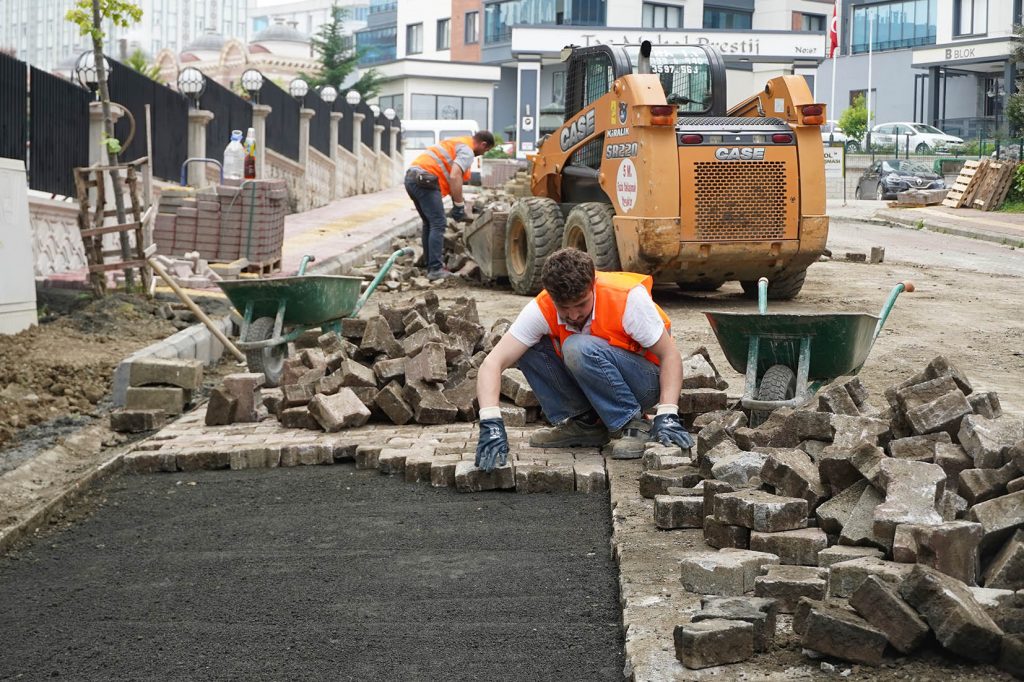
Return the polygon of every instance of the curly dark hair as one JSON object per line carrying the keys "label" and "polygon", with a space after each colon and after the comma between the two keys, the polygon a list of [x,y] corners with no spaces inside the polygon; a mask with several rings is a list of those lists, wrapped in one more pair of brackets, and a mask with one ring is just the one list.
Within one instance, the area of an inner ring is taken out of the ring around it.
{"label": "curly dark hair", "polygon": [[578,301],[593,287],[595,279],[595,266],[590,254],[571,247],[558,250],[549,256],[542,268],[542,284],[555,303],[568,304]]}

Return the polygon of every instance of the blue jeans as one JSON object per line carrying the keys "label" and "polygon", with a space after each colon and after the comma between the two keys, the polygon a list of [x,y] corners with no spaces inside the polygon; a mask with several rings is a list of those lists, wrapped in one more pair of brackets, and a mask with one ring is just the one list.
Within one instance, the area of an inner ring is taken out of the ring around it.
{"label": "blue jeans", "polygon": [[441,193],[438,188],[428,188],[418,185],[413,177],[406,175],[405,180],[405,187],[417,210],[423,222],[422,233],[422,244],[424,256],[428,271],[437,271],[443,269],[443,255],[444,233],[447,223]]}
{"label": "blue jeans", "polygon": [[611,345],[605,339],[585,334],[571,334],[562,345],[562,357],[558,356],[549,337],[544,338],[526,351],[517,364],[535,393],[547,419],[555,425],[594,409],[610,431],[618,430],[656,405],[660,396],[659,367],[642,356]]}

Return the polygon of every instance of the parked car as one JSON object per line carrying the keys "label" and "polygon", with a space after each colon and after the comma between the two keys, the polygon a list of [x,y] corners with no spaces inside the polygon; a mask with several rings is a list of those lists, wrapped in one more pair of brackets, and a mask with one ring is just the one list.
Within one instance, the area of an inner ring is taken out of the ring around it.
{"label": "parked car", "polygon": [[943,177],[935,173],[930,167],[919,161],[913,160],[890,159],[876,161],[869,166],[860,177],[855,192],[855,199],[875,198],[879,200],[894,197],[896,193],[910,189],[944,189],[945,183]]}
{"label": "parked car", "polygon": [[824,125],[820,126],[822,142],[827,146],[832,142],[845,146],[848,153],[855,153],[860,151],[860,145],[858,141],[848,137],[836,121],[827,121]]}
{"label": "parked car", "polygon": [[947,134],[937,128],[926,124],[909,122],[897,122],[876,125],[872,130],[872,146],[877,147],[890,147],[899,151],[912,150],[919,154],[934,153],[952,153],[957,151],[963,146],[964,142],[961,138]]}

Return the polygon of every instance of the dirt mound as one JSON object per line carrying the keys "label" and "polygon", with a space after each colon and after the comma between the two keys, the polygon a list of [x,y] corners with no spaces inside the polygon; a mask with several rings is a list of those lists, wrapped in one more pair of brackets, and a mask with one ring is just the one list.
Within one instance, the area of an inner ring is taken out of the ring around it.
{"label": "dirt mound", "polygon": [[117,294],[93,301],[76,297],[70,304],[66,298],[60,305],[47,303],[42,319],[48,321],[15,335],[0,336],[0,447],[7,443],[20,428],[69,415],[94,414],[97,405],[110,391],[113,368],[125,355],[176,332],[175,328],[160,312],[159,304],[143,298]]}

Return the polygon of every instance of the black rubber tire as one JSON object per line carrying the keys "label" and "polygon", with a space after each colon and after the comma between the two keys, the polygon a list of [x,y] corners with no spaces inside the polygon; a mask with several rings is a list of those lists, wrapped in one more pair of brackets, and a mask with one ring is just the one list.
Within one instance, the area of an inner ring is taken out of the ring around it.
{"label": "black rubber tire", "polygon": [[[773,365],[764,373],[757,391],[756,399],[773,401],[786,400],[795,397],[796,379],[794,371],[786,365]],[[772,412],[762,411],[752,410],[750,421],[752,428],[762,424]]]}
{"label": "black rubber tire", "polygon": [[858,185],[855,190],[855,199],[858,200],[862,200],[862,192],[860,186]]}
{"label": "black rubber tire", "polygon": [[515,292],[524,295],[535,295],[541,291],[541,270],[546,259],[561,246],[564,223],[560,208],[554,200],[541,197],[529,197],[517,201],[511,209],[506,224],[505,247],[506,265],[510,282]]}
{"label": "black rubber tire", "polygon": [[860,150],[860,145],[855,141],[848,141],[846,144],[846,151],[849,153],[858,153]]}
{"label": "black rubber tire", "polygon": [[586,202],[575,206],[566,217],[561,244],[562,248],[574,247],[587,252],[594,259],[596,271],[617,271],[621,270],[612,218],[616,215],[613,205],[597,202]]}
{"label": "black rubber tire", "polygon": [[713,281],[709,280],[701,280],[703,281],[689,282],[677,282],[677,286],[683,291],[704,292],[710,292],[715,291],[722,287],[724,283],[724,280],[717,280]]}
{"label": "black rubber tire", "polygon": [[876,189],[875,196],[876,200],[882,201],[886,199],[886,194],[883,187],[881,183],[879,183]]}
{"label": "black rubber tire", "polygon": [[[287,343],[277,346],[245,351],[247,365],[250,372],[255,373],[262,373],[265,377],[265,386],[272,388],[279,385],[284,370],[284,362],[288,355]],[[271,317],[261,317],[253,321],[249,326],[243,341],[249,342],[266,340],[272,338],[275,320]]]}
{"label": "black rubber tire", "polygon": [[920,155],[931,153],[931,149],[927,143],[921,142],[923,143],[919,143],[915,149],[915,152]]}
{"label": "black rubber tire", "polygon": [[[781,273],[769,279],[767,298],[771,300],[790,300],[798,295],[805,281],[806,275],[806,269]],[[757,281],[750,280],[741,282],[741,286],[746,297],[756,300],[758,295]]]}

